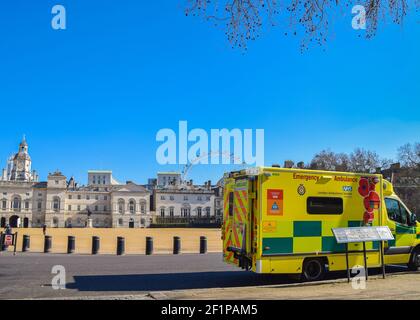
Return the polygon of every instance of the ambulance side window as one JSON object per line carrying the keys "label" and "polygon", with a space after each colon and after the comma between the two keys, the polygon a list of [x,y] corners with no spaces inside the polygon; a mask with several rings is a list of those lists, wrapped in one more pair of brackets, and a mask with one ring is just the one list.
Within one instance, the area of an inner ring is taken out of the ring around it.
{"label": "ambulance side window", "polygon": [[307,210],[308,214],[336,214],[338,215],[343,213],[343,199],[336,197],[307,197]]}
{"label": "ambulance side window", "polygon": [[231,192],[229,194],[229,216],[232,217],[233,217],[233,211],[234,207],[233,209],[234,203],[234,194],[235,193]]}
{"label": "ambulance side window", "polygon": [[388,215],[388,218],[393,221],[404,224],[408,224],[408,213],[403,206],[401,206],[397,200],[389,198],[385,198],[385,203]]}

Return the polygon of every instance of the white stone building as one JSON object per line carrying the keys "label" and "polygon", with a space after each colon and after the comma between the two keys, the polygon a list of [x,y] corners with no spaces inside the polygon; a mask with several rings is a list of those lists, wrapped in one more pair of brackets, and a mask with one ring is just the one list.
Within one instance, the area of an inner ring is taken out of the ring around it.
{"label": "white stone building", "polygon": [[211,185],[210,181],[206,182],[205,185],[194,185],[192,181],[182,181],[180,173],[172,172],[158,173],[157,184],[154,190],[154,197],[157,223],[176,222],[184,222],[193,221],[198,223],[199,221],[216,222],[216,204],[220,204],[216,202],[216,194],[214,189]]}
{"label": "white stone building", "polygon": [[9,159],[7,166],[2,172],[2,176],[0,180],[0,224],[3,228],[7,223],[14,227],[41,227],[45,224],[50,227],[85,227],[90,217],[93,227],[148,227],[152,221],[150,209],[150,192],[143,187],[132,182],[121,184],[113,178],[111,171],[88,171],[88,185],[79,187],[73,178],[67,179],[61,172],[50,173],[46,182],[38,182],[38,176],[36,172],[31,170],[31,159],[28,152],[28,146],[24,138],[16,154]]}

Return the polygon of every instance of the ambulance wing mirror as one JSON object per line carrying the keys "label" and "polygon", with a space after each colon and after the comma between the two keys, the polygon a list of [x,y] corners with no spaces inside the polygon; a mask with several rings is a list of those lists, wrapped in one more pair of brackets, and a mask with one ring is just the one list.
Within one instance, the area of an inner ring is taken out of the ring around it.
{"label": "ambulance wing mirror", "polygon": [[417,223],[417,216],[414,212],[411,216],[410,220],[410,224],[413,226],[415,226]]}

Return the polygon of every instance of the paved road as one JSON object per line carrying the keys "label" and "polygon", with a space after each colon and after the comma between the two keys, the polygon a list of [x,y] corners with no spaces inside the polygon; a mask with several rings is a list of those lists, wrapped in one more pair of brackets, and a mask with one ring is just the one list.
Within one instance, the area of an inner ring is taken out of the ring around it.
{"label": "paved road", "polygon": [[[262,276],[240,270],[223,263],[221,254],[198,255],[198,254],[141,256],[81,255],[38,254],[32,253],[13,255],[1,252],[0,257],[0,299],[87,297],[99,298],[101,296],[123,297],[141,299],[149,299],[166,297],[183,299],[191,297],[202,298],[237,298],[241,288],[251,286],[264,288],[264,286],[279,287],[293,285],[297,281],[285,276]],[[66,270],[66,290],[54,290],[51,285],[51,281],[54,276],[51,272],[54,265],[63,265]],[[329,279],[337,279],[346,276],[342,273],[331,274]],[[253,296],[249,294],[243,298],[265,298],[258,294]],[[416,274],[415,282],[419,283],[420,274]],[[397,272],[402,270],[393,268],[388,271]],[[272,297],[271,293],[267,293],[267,298]],[[224,290],[222,295],[218,290]]]}

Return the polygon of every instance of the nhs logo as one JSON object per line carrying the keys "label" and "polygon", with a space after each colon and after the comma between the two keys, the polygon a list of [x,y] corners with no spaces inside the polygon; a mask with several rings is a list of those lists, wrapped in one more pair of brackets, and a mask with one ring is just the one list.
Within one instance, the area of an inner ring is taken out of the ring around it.
{"label": "nhs logo", "polygon": [[343,191],[346,192],[352,192],[352,186],[343,186]]}

